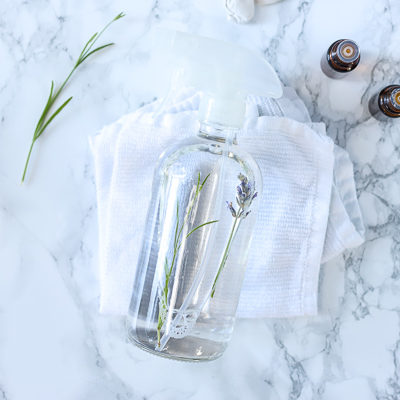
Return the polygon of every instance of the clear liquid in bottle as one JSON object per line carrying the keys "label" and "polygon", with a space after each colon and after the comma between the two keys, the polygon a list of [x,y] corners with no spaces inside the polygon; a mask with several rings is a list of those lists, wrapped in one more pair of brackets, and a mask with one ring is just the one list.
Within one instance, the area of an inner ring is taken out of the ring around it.
{"label": "clear liquid in bottle", "polygon": [[257,211],[257,194],[261,194],[261,176],[255,160],[236,144],[234,135],[219,130],[215,133],[208,127],[200,131],[200,136],[192,138],[169,150],[163,156],[155,173],[151,203],[149,208],[143,243],[135,276],[129,314],[127,321],[129,338],[142,349],[169,358],[191,361],[212,360],[222,355],[231,337]]}

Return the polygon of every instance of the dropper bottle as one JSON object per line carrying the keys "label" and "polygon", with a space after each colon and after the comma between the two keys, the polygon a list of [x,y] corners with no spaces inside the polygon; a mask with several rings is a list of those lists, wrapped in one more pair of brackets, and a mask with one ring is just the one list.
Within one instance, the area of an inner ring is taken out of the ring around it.
{"label": "dropper bottle", "polygon": [[400,118],[400,85],[393,84],[385,87],[378,93],[371,97],[369,104],[369,110],[372,116],[376,119],[382,121],[387,121],[393,118]]}
{"label": "dropper bottle", "polygon": [[189,361],[201,361],[212,360],[222,355],[232,334],[238,302],[262,189],[261,173],[255,159],[239,146],[238,135],[243,124],[248,93],[280,98],[282,91],[281,85],[274,70],[263,58],[233,44],[176,32],[171,39],[168,51],[173,57],[175,67],[174,82],[184,87],[194,87],[203,92],[198,115],[200,128],[188,139],[179,140],[164,152],[155,171],[152,194],[140,256],[135,275],[127,325],[129,339],[142,349],[163,357]]}
{"label": "dropper bottle", "polygon": [[354,41],[346,39],[340,39],[331,44],[326,53],[324,53],[321,59],[321,70],[329,77],[335,79],[341,79],[356,68],[360,61],[360,51],[358,45]]}

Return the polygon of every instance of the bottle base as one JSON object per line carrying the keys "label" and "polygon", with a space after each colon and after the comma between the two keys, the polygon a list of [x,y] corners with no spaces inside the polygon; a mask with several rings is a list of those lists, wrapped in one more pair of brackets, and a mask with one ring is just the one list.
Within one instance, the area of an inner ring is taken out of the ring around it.
{"label": "bottle base", "polygon": [[[208,340],[188,336],[183,339],[175,339],[171,338],[169,342],[161,352],[155,349],[155,343],[151,342],[144,342],[139,340],[129,328],[128,331],[128,338],[134,345],[143,350],[154,355],[173,360],[187,362],[204,362],[216,360],[221,357],[228,344],[214,343]],[[207,351],[202,350],[207,348]]]}

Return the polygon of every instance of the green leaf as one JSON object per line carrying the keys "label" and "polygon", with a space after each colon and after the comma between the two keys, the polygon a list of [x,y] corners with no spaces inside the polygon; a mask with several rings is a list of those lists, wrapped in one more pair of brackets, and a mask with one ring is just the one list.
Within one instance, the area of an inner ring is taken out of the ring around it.
{"label": "green leaf", "polygon": [[45,109],[49,106],[52,100],[53,91],[54,87],[54,82],[52,79],[51,86],[49,97],[46,104]]}
{"label": "green leaf", "polygon": [[82,64],[88,57],[97,52],[107,47],[112,46],[116,43],[109,43],[104,45],[103,45],[87,53],[81,60],[78,65]]}
{"label": "green leaf", "polygon": [[32,139],[36,140],[37,136],[37,132],[38,133],[49,110],[52,104],[53,99],[52,98],[54,86],[54,81],[51,82],[51,87],[49,96],[45,106],[37,124],[35,130],[34,138]]}
{"label": "green leaf", "polygon": [[168,261],[167,256],[165,259],[164,267],[164,271],[166,276],[169,274]]}
{"label": "green leaf", "polygon": [[41,136],[41,135],[47,127],[52,121],[63,109],[72,99],[74,97],[71,97],[65,101],[52,115],[39,132],[37,136],[37,138]]}
{"label": "green leaf", "polygon": [[79,65],[79,61],[84,54],[89,45],[94,41],[98,34],[98,32],[95,32],[92,37],[88,40],[81,52],[78,58],[77,64]]}
{"label": "green leaf", "polygon": [[177,200],[176,217],[175,233],[174,236],[174,246],[175,250],[178,244],[179,236],[180,236],[178,232],[179,230],[179,203]]}
{"label": "green leaf", "polygon": [[212,224],[220,221],[218,220],[212,220],[214,221],[210,221],[202,224],[198,226],[191,231],[186,235],[186,239],[187,238],[193,233],[197,230],[207,225]]}
{"label": "green leaf", "polygon": [[211,174],[208,174],[202,183],[200,187],[200,191],[201,190],[208,179],[210,175]]}

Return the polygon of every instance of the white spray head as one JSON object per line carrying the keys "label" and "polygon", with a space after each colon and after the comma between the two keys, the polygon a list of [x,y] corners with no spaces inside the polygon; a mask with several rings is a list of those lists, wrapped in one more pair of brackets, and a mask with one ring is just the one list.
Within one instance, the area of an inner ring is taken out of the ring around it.
{"label": "white spray head", "polygon": [[230,127],[240,128],[243,124],[245,112],[246,98],[248,94],[277,98],[282,96],[282,89],[280,81],[271,65],[263,58],[247,49],[235,44],[180,32],[163,31],[163,46],[172,59],[173,79],[173,86],[177,85],[181,86],[194,87],[203,92],[202,98],[199,110],[199,121]]}

